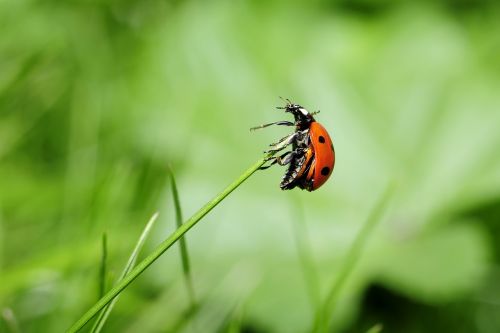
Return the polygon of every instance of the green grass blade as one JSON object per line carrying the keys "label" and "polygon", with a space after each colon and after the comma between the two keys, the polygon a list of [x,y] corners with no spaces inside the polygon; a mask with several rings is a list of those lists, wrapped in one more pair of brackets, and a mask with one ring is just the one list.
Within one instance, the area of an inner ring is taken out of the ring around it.
{"label": "green grass blade", "polygon": [[369,215],[365,223],[360,230],[352,244],[340,269],[338,277],[333,281],[323,305],[316,315],[314,332],[328,332],[331,314],[335,313],[335,307],[342,289],[348,278],[352,272],[360,258],[370,235],[378,223],[380,222],[393,191],[394,187],[391,183],[387,188]]}
{"label": "green grass blade", "polygon": [[[118,283],[131,271],[135,264],[139,253],[143,246],[159,214],[157,211],[150,219],[146,225],[133,250],[117,282]],[[114,306],[118,300],[119,296],[117,296],[107,305],[103,308],[98,317],[91,331],[93,333],[97,333],[101,331],[103,326],[107,319]]]}
{"label": "green grass blade", "polygon": [[[192,279],[190,266],[190,262],[187,248],[187,244],[186,240],[183,235],[179,240],[180,252],[183,271],[184,278],[187,290],[191,308],[196,307],[196,301]],[[169,174],[171,182],[171,186],[174,204],[175,208],[176,220],[177,229],[181,227],[183,223],[183,219],[179,196],[177,187],[173,171],[169,167]]]}
{"label": "green grass blade", "polygon": [[107,262],[107,234],[104,232],[102,236],[102,247],[101,262],[99,274],[99,298],[101,298],[104,294],[106,290],[107,266],[106,268]]}
{"label": "green grass blade", "polygon": [[119,294],[146,269],[152,264],[178,240],[207,214],[263,165],[266,162],[265,157],[260,159],[243,173],[233,182],[200,209],[189,219],[177,229],[166,239],[149,255],[144,259],[127,275],[112,288],[96,303],[77,321],[69,328],[67,332],[72,333],[76,332],[82,328],[86,323]]}

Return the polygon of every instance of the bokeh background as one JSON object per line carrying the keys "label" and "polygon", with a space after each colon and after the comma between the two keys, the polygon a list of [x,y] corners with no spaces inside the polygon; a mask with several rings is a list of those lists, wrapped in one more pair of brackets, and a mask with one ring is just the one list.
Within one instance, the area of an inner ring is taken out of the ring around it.
{"label": "bokeh background", "polygon": [[156,210],[161,216],[143,252],[148,253],[175,228],[173,203],[166,170],[169,164],[176,174],[184,216],[188,217],[255,162],[269,143],[286,134],[289,129],[276,127],[250,133],[250,126],[288,118],[274,107],[283,104],[277,96],[285,96],[313,111],[322,110],[317,118],[331,132],[338,160],[331,180],[316,192],[282,191],[277,187],[284,169],[279,167],[256,173],[187,235],[196,294],[203,306],[189,321],[184,315],[188,305],[177,246],[168,252],[124,292],[104,329],[108,332],[225,332],[228,327],[243,332],[307,332],[313,322],[316,297],[323,297],[344,263],[351,243],[389,183],[397,184],[391,202],[340,296],[333,318],[332,332],[363,332],[379,322],[385,332],[500,332],[500,6],[494,1],[450,0],[413,2],[385,0],[245,1],[143,1],[93,0],[57,1],[9,0],[0,3],[0,283],[1,331],[40,332],[63,332],[99,298],[100,235],[108,233],[109,283],[118,275],[146,222]]}

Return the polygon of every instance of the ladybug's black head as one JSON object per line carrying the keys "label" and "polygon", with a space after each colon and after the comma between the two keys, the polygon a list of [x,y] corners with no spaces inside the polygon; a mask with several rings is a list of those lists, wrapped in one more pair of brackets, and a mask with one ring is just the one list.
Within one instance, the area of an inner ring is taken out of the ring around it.
{"label": "ladybug's black head", "polygon": [[309,127],[310,123],[314,122],[315,120],[312,114],[300,105],[299,104],[295,104],[291,102],[287,100],[286,99],[287,103],[284,107],[277,107],[280,109],[284,109],[286,113],[287,112],[291,113],[294,116],[295,120],[295,125],[301,130]]}

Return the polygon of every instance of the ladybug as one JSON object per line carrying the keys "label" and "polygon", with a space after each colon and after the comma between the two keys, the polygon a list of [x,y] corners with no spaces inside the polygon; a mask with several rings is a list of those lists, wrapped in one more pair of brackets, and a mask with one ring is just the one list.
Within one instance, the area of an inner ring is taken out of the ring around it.
{"label": "ladybug", "polygon": [[[309,113],[305,108],[286,99],[286,106],[276,108],[281,109],[292,114],[295,118],[295,122],[285,121],[279,121],[251,128],[253,130],[264,128],[272,125],[295,126],[295,131],[280,140],[276,143],[271,144],[269,150],[265,151],[267,154],[266,161],[271,163],[259,169],[266,169],[277,163],[283,166],[288,165],[288,169],[282,179],[279,187],[283,190],[288,190],[297,187],[310,191],[314,191],[323,185],[331,175],[335,164],[335,153],[332,141],[328,133],[324,127],[314,119],[313,115],[320,112]],[[278,152],[291,145],[293,149],[278,156],[273,156]]]}

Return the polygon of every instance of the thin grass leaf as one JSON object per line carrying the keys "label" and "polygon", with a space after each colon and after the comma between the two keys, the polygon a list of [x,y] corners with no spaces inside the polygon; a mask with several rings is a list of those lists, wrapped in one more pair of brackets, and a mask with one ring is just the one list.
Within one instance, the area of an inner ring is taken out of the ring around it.
{"label": "thin grass leaf", "polygon": [[107,235],[105,231],[102,236],[102,244],[101,262],[99,274],[99,298],[101,298],[104,294],[106,290],[107,266],[106,268],[107,262]]}
{"label": "thin grass leaf", "polygon": [[293,229],[297,251],[308,293],[309,298],[313,309],[313,313],[317,312],[321,304],[320,298],[319,277],[317,269],[315,265],[311,251],[311,245],[306,224],[303,206],[297,197],[293,205],[294,212],[292,221],[293,225]]}
{"label": "thin grass leaf", "polygon": [[313,331],[322,333],[327,332],[329,328],[331,315],[335,312],[335,308],[341,291],[360,258],[370,235],[378,223],[380,222],[387,205],[394,189],[394,184],[390,184],[372,210],[363,226],[357,235],[348,252],[339,273],[338,277],[333,281],[323,305],[316,315],[315,323]]}
{"label": "thin grass leaf", "polygon": [[[179,245],[184,278],[186,286],[191,308],[196,308],[196,301],[192,279],[190,266],[190,262],[188,253],[186,240],[183,235],[179,240]],[[169,167],[168,169],[171,182],[171,186],[174,204],[175,208],[176,220],[177,229],[181,227],[183,223],[183,219],[179,196],[177,187],[174,175],[172,169]]]}
{"label": "thin grass leaf", "polygon": [[[139,253],[143,246],[147,237],[153,226],[158,217],[159,213],[157,211],[150,219],[146,225],[143,231],[136,244],[136,245],[129,258],[126,265],[117,281],[117,283],[124,279],[127,274],[131,271],[135,264]],[[116,296],[107,306],[105,306],[102,310],[97,318],[91,331],[93,333],[97,333],[101,331],[109,315],[117,301],[120,296]]]}
{"label": "thin grass leaf", "polygon": [[153,252],[137,264],[135,268],[112,288],[71,326],[66,332],[73,333],[78,331],[102,309],[123,291],[133,281],[160,257],[166,251],[188,231],[193,227],[207,214],[222,201],[233,191],[258,170],[272,154],[268,154],[261,158],[240,175],[240,176],[201,208],[189,219],[178,228],[168,237],[153,250]]}

